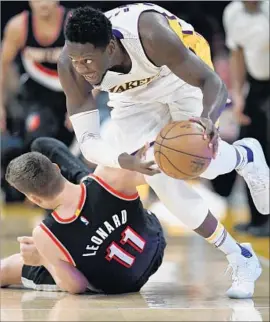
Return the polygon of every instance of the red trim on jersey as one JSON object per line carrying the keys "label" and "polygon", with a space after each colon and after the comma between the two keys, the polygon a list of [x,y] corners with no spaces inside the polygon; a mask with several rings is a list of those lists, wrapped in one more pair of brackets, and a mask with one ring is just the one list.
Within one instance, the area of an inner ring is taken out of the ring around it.
{"label": "red trim on jersey", "polygon": [[61,6],[60,5],[57,9],[57,16],[58,14],[57,21],[57,26],[54,33],[53,34],[48,40],[44,41],[40,40],[43,38],[41,37],[40,36],[40,32],[37,27],[37,23],[36,18],[33,13],[32,17],[33,35],[38,44],[42,46],[49,46],[53,44],[59,37],[62,30],[63,25],[64,13],[65,11],[63,7]]}
{"label": "red trim on jersey", "polygon": [[75,212],[71,217],[67,218],[61,218],[56,211],[53,211],[52,214],[53,217],[57,222],[62,223],[70,223],[77,219],[80,214],[85,202],[86,198],[86,188],[84,184],[81,184],[81,194],[77,208]]}
{"label": "red trim on jersey", "polygon": [[43,231],[49,236],[54,243],[60,250],[64,255],[69,263],[73,265],[74,266],[76,266],[76,264],[69,252],[65,247],[57,238],[49,229],[44,223],[40,223],[40,226]]}
{"label": "red trim on jersey", "polygon": [[89,177],[91,177],[96,181],[108,191],[112,194],[122,199],[127,200],[134,200],[138,198],[139,196],[138,192],[132,195],[127,195],[123,193],[118,191],[113,188],[99,177],[93,174],[90,174]]}
{"label": "red trim on jersey", "polygon": [[33,65],[42,72],[50,76],[58,78],[58,72],[55,70],[50,69],[36,62],[33,62]]}

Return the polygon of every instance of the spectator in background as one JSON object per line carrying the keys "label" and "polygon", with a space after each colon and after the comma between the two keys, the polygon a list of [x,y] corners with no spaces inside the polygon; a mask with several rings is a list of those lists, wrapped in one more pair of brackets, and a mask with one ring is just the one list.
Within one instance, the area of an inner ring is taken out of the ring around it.
{"label": "spectator in background", "polygon": [[[63,27],[67,17],[68,11],[59,5],[59,1],[51,1],[29,1],[31,11],[24,11],[16,15],[9,20],[5,28],[2,42],[1,57],[0,80],[1,91],[3,94],[0,98],[0,119],[1,137],[4,137],[5,148],[1,153],[1,161],[2,172],[5,172],[5,165],[13,158],[23,153],[28,151],[31,143],[34,139],[41,136],[54,137],[62,141],[69,146],[74,136],[73,131],[68,130],[65,125],[66,109],[66,103],[64,94],[58,78],[57,67],[57,61],[65,41],[63,31]],[[10,88],[9,93],[15,94],[8,84],[10,77],[7,77],[15,60],[19,54],[24,74],[21,79],[19,104],[9,96],[8,100],[5,99],[7,87]],[[18,132],[19,127],[21,140],[18,140],[18,136],[13,132]],[[16,201],[11,197],[7,197],[6,201]],[[5,182],[1,179],[1,186],[5,188]],[[9,192],[5,191],[7,196],[12,196]],[[21,119],[21,123],[18,127],[18,119]],[[16,123],[16,131],[14,131],[14,123]],[[12,118],[14,122],[6,122],[11,120]]]}
{"label": "spectator in background", "polygon": [[[71,143],[74,134],[67,130],[64,125],[66,112],[65,101],[65,96],[62,91],[57,72],[57,61],[65,41],[63,33],[63,26],[66,20],[67,12],[57,1],[30,1],[31,12],[25,11],[13,17],[7,24],[5,28],[2,44],[1,63],[0,84],[2,91],[5,86],[6,76],[10,66],[18,54],[20,54],[23,68],[26,76],[22,91],[22,98],[21,102],[25,111],[24,134],[24,152],[26,151],[33,140],[40,136],[50,136],[58,138],[68,145]],[[6,132],[6,120],[8,112],[1,96],[0,106],[1,128],[1,132]]]}
{"label": "spectator in background", "polygon": [[[269,68],[269,1],[236,1],[230,3],[226,8],[224,12],[223,19],[226,36],[226,44],[230,51],[230,66],[232,93],[234,115],[241,126],[240,137],[253,137],[259,140],[263,148],[268,164],[270,164],[270,134],[269,130],[270,118],[270,91]],[[248,224],[238,225],[236,228],[241,231],[245,231],[257,236],[269,236],[269,218],[260,214],[254,206],[248,188],[247,190],[248,198],[251,214],[251,219]],[[249,91],[246,98],[244,89],[246,83],[249,83]],[[235,177],[231,179],[231,185],[233,185]],[[219,179],[223,180],[224,176]]]}

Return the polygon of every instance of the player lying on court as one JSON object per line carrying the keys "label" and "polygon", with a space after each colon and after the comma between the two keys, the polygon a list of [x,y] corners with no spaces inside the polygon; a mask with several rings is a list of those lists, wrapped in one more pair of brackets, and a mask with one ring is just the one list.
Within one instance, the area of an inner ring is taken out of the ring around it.
{"label": "player lying on court", "polygon": [[[28,288],[51,291],[56,290],[63,290],[72,293],[81,293],[87,290],[100,293],[112,294],[116,293],[137,292],[146,283],[149,278],[161,265],[166,244],[161,226],[155,215],[143,209],[136,187],[139,176],[134,172],[123,170],[97,167],[94,175],[89,177],[89,170],[82,162],[74,157],[63,143],[51,138],[39,138],[32,143],[32,152],[22,155],[10,162],[6,174],[6,178],[9,183],[23,193],[33,202],[45,209],[54,209],[33,232],[33,237],[19,237],[21,253],[12,256],[1,261],[1,286],[21,284]],[[60,167],[62,174],[57,166],[51,162],[56,162]]]}
{"label": "player lying on court", "polygon": [[[252,139],[243,139],[231,145],[220,139],[215,125],[227,99],[227,90],[219,77],[213,70],[209,46],[204,38],[194,31],[192,26],[161,7],[147,3],[119,7],[104,14],[90,7],[77,8],[68,19],[65,30],[66,42],[58,63],[59,76],[67,99],[67,109],[82,152],[86,159],[95,163],[111,167],[127,169],[145,174],[145,179],[166,207],[186,225],[218,248],[227,256],[233,271],[233,284],[227,293],[229,297],[243,298],[252,297],[254,290],[254,283],[261,273],[260,265],[251,248],[239,246],[226,230],[209,211],[208,206],[198,193],[186,181],[173,179],[152,166],[154,158],[153,148],[148,149],[145,161],[134,157],[134,152],[147,142],[153,142],[162,128],[172,121],[186,120],[193,118],[204,126],[206,138],[211,138],[210,146],[213,150],[213,160],[200,177],[210,179],[235,170],[244,178],[250,189],[257,209],[263,214],[269,214],[269,170],[259,143]],[[100,136],[99,113],[91,93],[92,87],[109,92],[109,105],[112,109],[110,123],[102,137]]]}
{"label": "player lying on court", "polygon": [[[18,284],[21,280],[25,286],[39,290],[46,289],[58,289],[51,275],[56,279],[64,277],[64,281],[57,281],[61,288],[74,293],[84,290],[86,280],[73,266],[75,260],[76,266],[87,278],[92,290],[98,288],[107,292],[114,293],[138,290],[158,268],[162,261],[165,242],[160,224],[154,215],[149,214],[143,210],[137,197],[136,186],[146,183],[142,174],[123,170],[98,166],[94,174],[99,177],[87,178],[86,185],[90,190],[81,212],[76,212],[80,191],[79,187],[71,185],[81,182],[83,178],[88,177],[88,169],[81,161],[74,157],[63,143],[51,138],[40,138],[33,143],[32,150],[39,152],[48,157],[52,162],[40,155],[24,155],[12,162],[7,173],[7,180],[19,190],[26,192],[22,184],[32,187],[34,194],[27,193],[27,197],[42,207],[54,207],[54,202],[51,197],[49,203],[37,193],[42,179],[49,186],[44,185],[43,192],[47,193],[46,187],[51,190],[55,180],[49,181],[52,175],[44,178],[43,173],[47,169],[43,167],[39,177],[35,180],[34,166],[30,167],[35,162],[44,162],[54,173],[55,178],[59,177],[70,187],[59,195],[63,200],[63,204],[46,219],[41,226],[34,231],[34,237],[42,239],[37,245],[47,261],[51,262],[51,254],[59,254],[58,262],[67,273],[63,274],[49,270],[51,274],[43,267],[39,267],[41,258],[30,237],[21,240],[21,253],[4,260],[1,264],[2,285]],[[218,239],[215,245],[228,254],[229,266],[235,261],[241,261],[253,272],[260,273],[261,269],[257,258],[250,248],[249,244],[238,245],[223,227],[224,237]],[[213,239],[216,225],[222,230],[221,224],[210,214],[212,226],[202,226],[197,229],[197,233],[204,237],[208,235]],[[131,215],[126,217],[126,223],[115,230],[121,220],[116,219],[127,203],[132,208]],[[139,287],[133,287],[133,273],[140,280]],[[51,162],[59,164],[63,175],[68,181],[64,180],[57,169]],[[129,236],[124,234],[127,224],[130,229]],[[119,273],[123,282],[119,283],[116,279]],[[124,237],[132,238],[125,245]],[[78,274],[78,281],[70,274]],[[74,284],[67,285],[69,277]],[[145,241],[144,252],[140,248]],[[238,276],[234,275],[235,284],[238,280]],[[153,269],[148,266],[152,260]],[[51,265],[58,265],[54,260]],[[71,218],[70,213],[76,213]],[[134,238],[135,229],[141,236],[136,233]],[[133,195],[131,198],[124,195]],[[111,227],[112,217],[114,223]],[[55,243],[49,237],[54,238]],[[225,237],[227,245],[224,244]],[[29,176],[29,166],[31,171]],[[124,199],[134,199],[130,201]],[[67,214],[63,215],[64,210]]]}

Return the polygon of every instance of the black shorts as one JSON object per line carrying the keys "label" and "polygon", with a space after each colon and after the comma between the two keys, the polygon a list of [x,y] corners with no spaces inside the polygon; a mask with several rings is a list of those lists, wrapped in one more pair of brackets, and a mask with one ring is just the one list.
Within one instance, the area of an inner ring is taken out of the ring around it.
{"label": "black shorts", "polygon": [[[152,224],[159,228],[158,235],[159,240],[157,246],[156,251],[150,264],[146,269],[137,282],[133,284],[123,286],[117,289],[112,289],[108,292],[104,292],[89,288],[87,291],[93,293],[103,293],[112,294],[127,293],[138,292],[146,283],[149,279],[158,269],[161,265],[163,260],[164,255],[164,251],[166,247],[166,242],[161,225],[157,218],[154,214],[151,214],[151,220]],[[22,284],[27,288],[33,289],[39,291],[62,291],[56,284],[50,273],[49,273],[45,267],[41,266],[28,266],[24,265],[22,271]]]}
{"label": "black shorts", "polygon": [[22,269],[22,283],[26,288],[33,289],[39,291],[61,291],[59,287],[56,284],[50,273],[49,273],[45,267],[41,266],[30,266],[24,265]]}
{"label": "black shorts", "polygon": [[155,255],[154,255],[152,260],[150,264],[143,274],[134,286],[132,286],[130,290],[127,290],[127,292],[138,292],[147,282],[152,275],[158,270],[162,263],[163,262],[164,252],[167,244],[165,239],[162,227],[157,217],[152,213],[151,214],[151,220],[153,224],[154,225],[159,228],[159,230],[158,234],[159,240]]}

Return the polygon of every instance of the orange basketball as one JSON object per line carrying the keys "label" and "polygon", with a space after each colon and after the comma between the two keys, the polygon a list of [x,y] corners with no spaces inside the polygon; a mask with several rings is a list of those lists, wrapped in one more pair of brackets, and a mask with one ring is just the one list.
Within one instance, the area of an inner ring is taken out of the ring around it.
{"label": "orange basketball", "polygon": [[170,123],[163,128],[157,137],[154,146],[154,153],[156,162],[162,171],[169,176],[178,179],[192,179],[197,177],[206,170],[212,159],[212,151],[208,145],[210,140],[204,140],[203,137],[204,129],[200,124],[189,121],[181,121],[179,122],[174,122]]}

